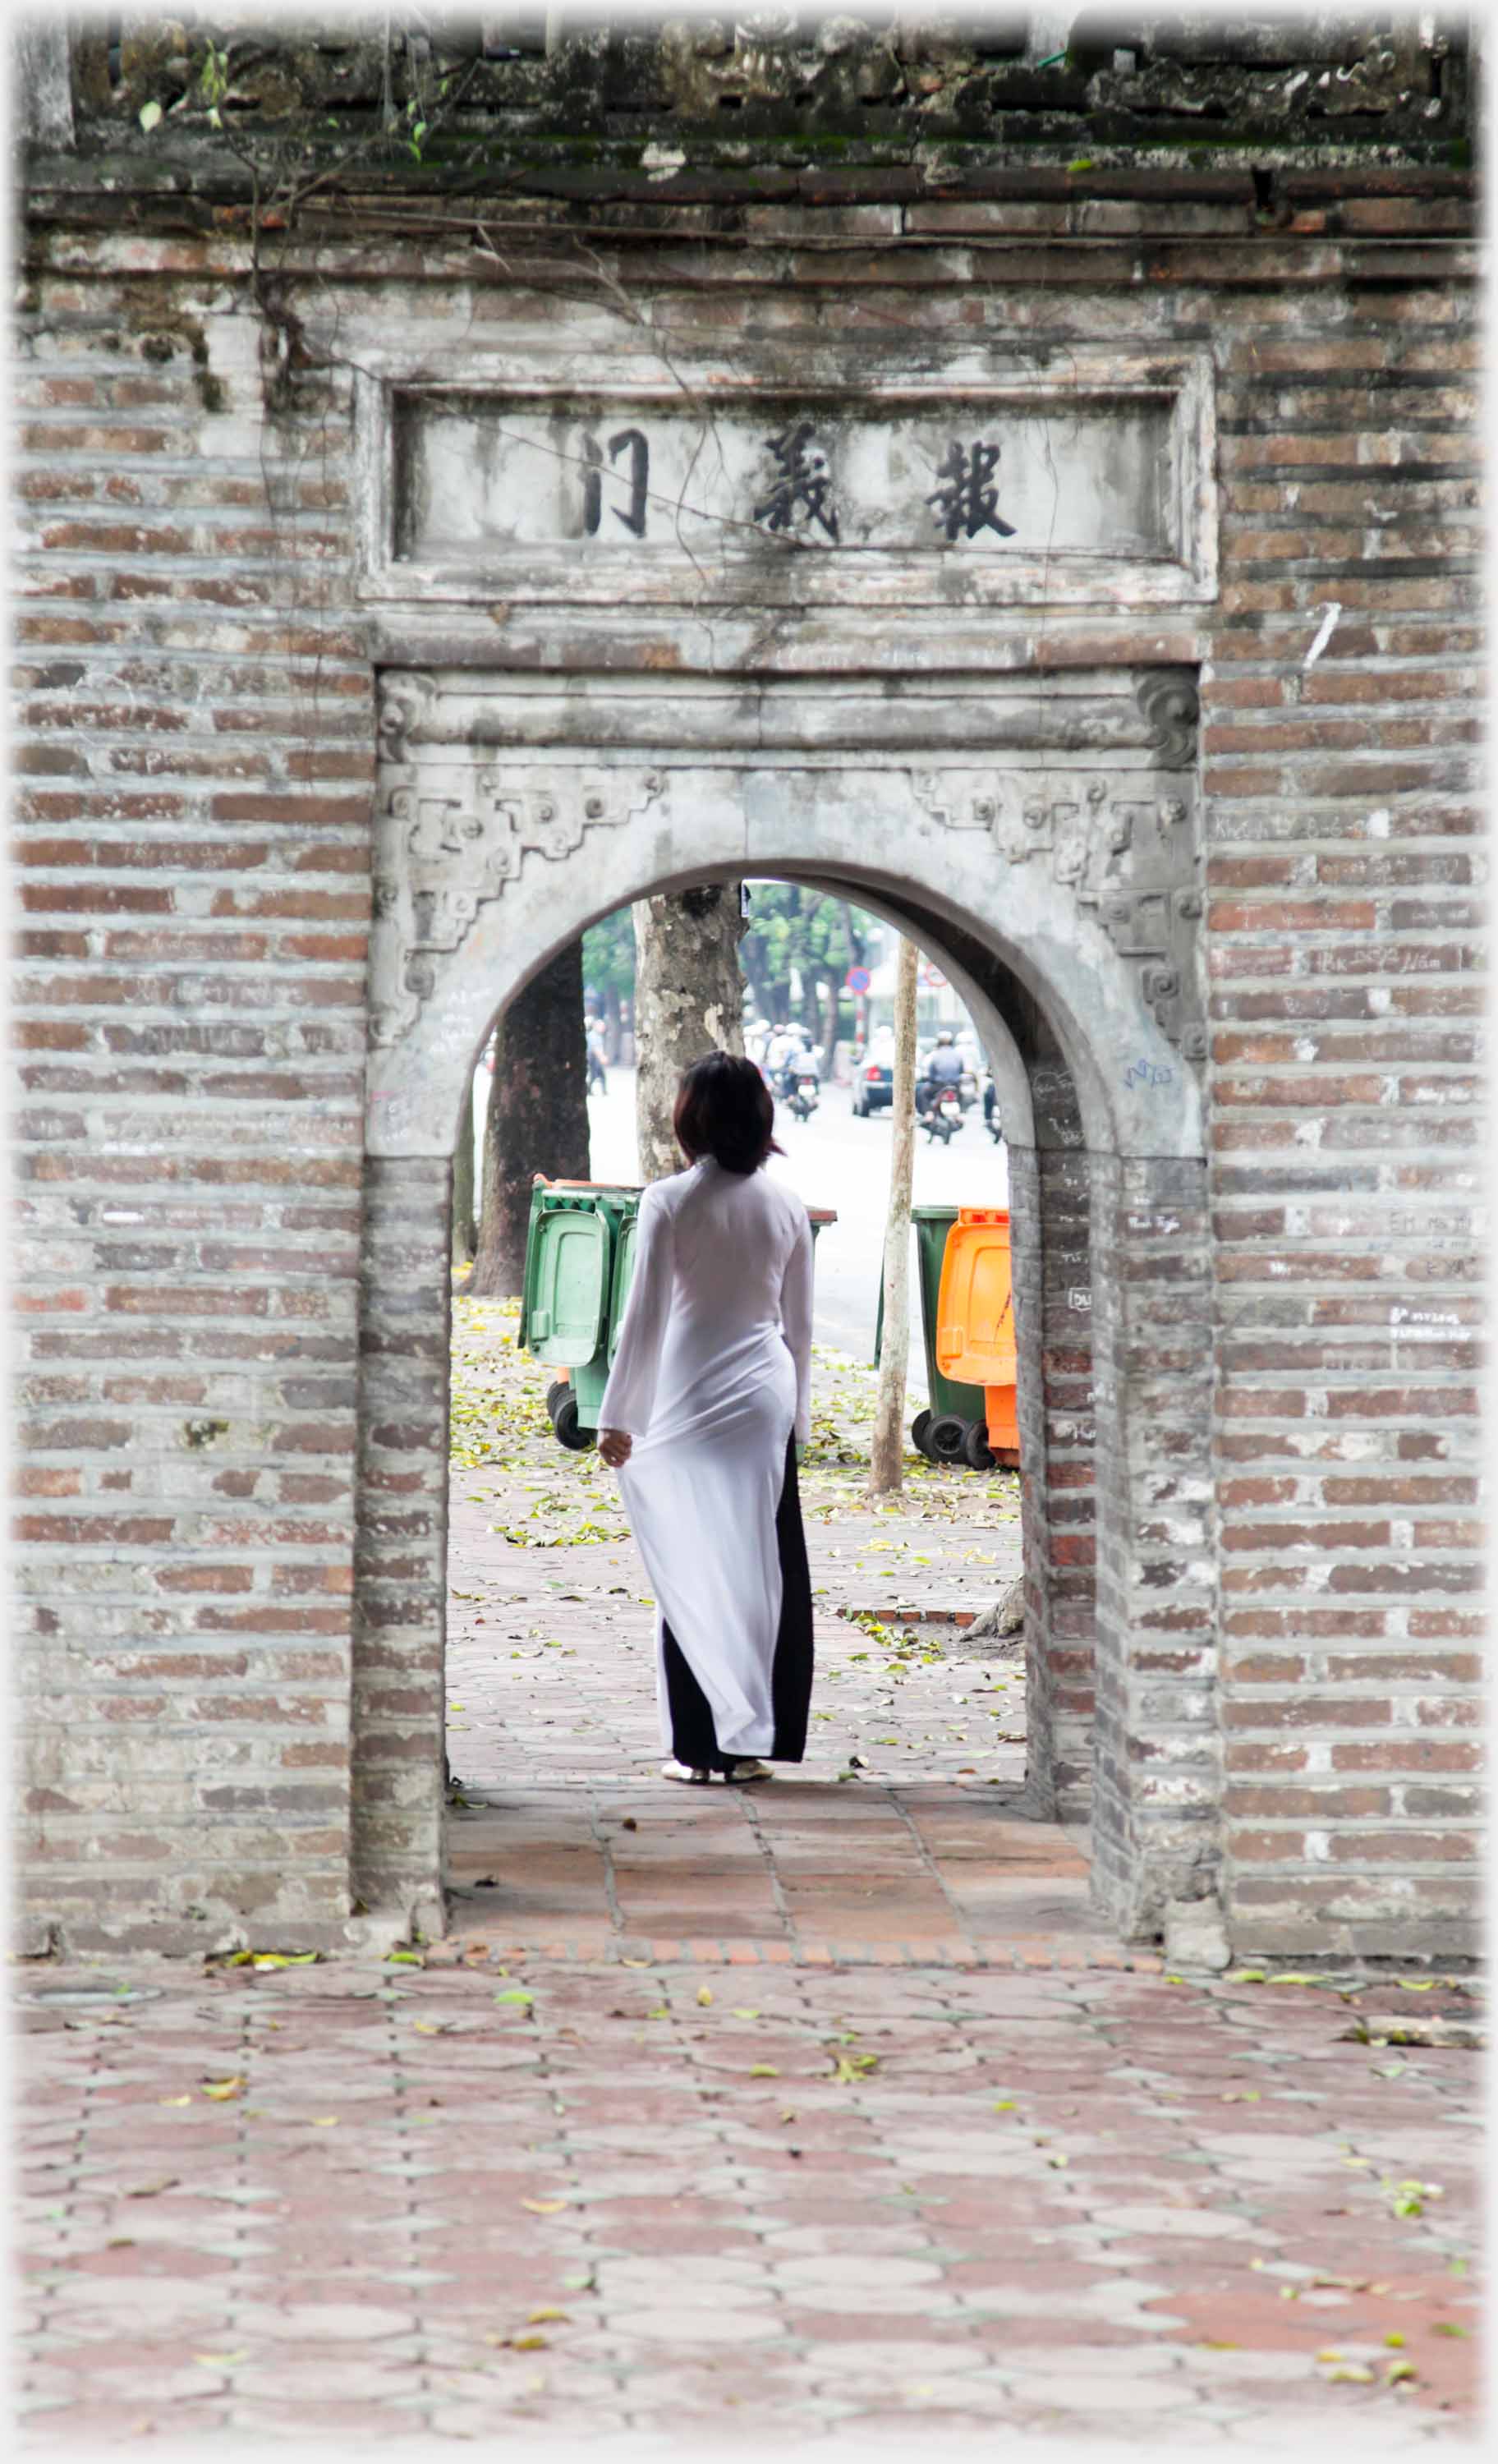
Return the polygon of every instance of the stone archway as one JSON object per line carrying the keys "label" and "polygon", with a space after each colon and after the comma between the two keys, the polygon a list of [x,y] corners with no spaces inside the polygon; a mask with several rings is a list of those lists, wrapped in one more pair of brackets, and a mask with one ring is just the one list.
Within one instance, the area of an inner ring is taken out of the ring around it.
{"label": "stone archway", "polygon": [[1157,1930],[1165,1903],[1212,1887],[1217,1853],[1213,1505],[1207,1436],[1211,1366],[1200,1062],[1204,1049],[1193,680],[1184,672],[1108,671],[1044,678],[769,682],[392,671],[382,680],[366,1167],[354,1715],[354,1886],[366,1903],[433,1912],[440,1894],[450,1163],[467,1074],[496,1012],[549,957],[599,915],[652,891],[750,871],[816,880],[884,913],[942,957],[984,1035],[1010,1126],[1033,1781],[1043,1810],[1091,1816],[1094,1889],[1109,1921],[1127,1935]]}

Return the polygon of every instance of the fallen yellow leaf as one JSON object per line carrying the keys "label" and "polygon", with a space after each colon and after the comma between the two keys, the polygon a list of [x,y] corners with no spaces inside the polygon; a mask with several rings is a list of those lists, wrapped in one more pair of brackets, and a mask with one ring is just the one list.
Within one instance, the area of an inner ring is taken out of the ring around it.
{"label": "fallen yellow leaf", "polygon": [[539,2306],[528,2313],[527,2323],[531,2325],[561,2321],[568,2321],[569,2314],[560,2307],[550,2306]]}
{"label": "fallen yellow leaf", "polygon": [[160,2099],[159,2102],[165,2106],[176,2107],[188,2106],[193,2102],[189,2094]]}
{"label": "fallen yellow leaf", "polygon": [[704,1984],[697,1989],[696,1999],[699,2006],[708,2007],[713,2004],[714,1996],[710,1987]]}
{"label": "fallen yellow leaf", "polygon": [[522,2207],[532,2212],[542,2214],[548,2214],[562,2211],[567,2204],[565,2200],[537,2200],[525,2199],[520,2202]]}
{"label": "fallen yellow leaf", "polygon": [[247,2083],[244,2075],[237,2075],[219,2080],[202,2082],[204,2096],[214,2101],[227,2101],[239,2097]]}

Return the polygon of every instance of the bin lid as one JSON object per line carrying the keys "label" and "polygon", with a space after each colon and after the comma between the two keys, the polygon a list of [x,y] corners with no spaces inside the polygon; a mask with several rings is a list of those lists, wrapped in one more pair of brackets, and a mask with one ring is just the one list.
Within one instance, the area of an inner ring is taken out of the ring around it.
{"label": "bin lid", "polygon": [[937,1372],[953,1381],[986,1387],[1014,1386],[1018,1377],[1013,1307],[1010,1229],[1007,1211],[962,1208],[958,1221],[948,1233],[939,1288],[934,1351]]}
{"label": "bin lid", "polygon": [[641,1184],[619,1184],[581,1179],[556,1178],[538,1184],[542,1190],[589,1191],[614,1196],[637,1198],[643,1194]]}
{"label": "bin lid", "polygon": [[606,1213],[591,1207],[543,1209],[532,1225],[525,1312],[528,1348],[538,1356],[559,1366],[576,1368],[591,1362],[600,1351],[607,1317],[612,1253],[612,1228]]}

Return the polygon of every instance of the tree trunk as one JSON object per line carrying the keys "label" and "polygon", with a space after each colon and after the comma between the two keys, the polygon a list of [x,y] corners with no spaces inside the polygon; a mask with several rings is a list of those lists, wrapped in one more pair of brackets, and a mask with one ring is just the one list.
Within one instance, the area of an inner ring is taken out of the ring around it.
{"label": "tree trunk", "polygon": [[499,1019],[487,1113],[477,1247],[469,1292],[484,1296],[514,1296],[521,1292],[533,1180],[538,1171],[552,1178],[587,1178],[590,1160],[583,1006],[583,956],[581,938],[561,952],[514,1001]]}
{"label": "tree trunk", "polygon": [[894,1047],[892,1094],[892,1136],[890,1195],[884,1255],[884,1331],[870,1464],[870,1492],[874,1495],[901,1490],[909,1338],[909,1252],[914,1140],[914,1078],[916,1028],[917,951],[913,941],[903,937],[898,946],[894,1001]]}
{"label": "tree trunk", "polygon": [[701,888],[635,903],[636,970],[635,1012],[637,1134],[641,1174],[648,1183],[680,1171],[683,1161],[674,1140],[672,1117],[681,1071],[716,1048],[742,1055],[742,987],[738,946],[745,930],[738,883]]}
{"label": "tree trunk", "polygon": [[829,1081],[833,1073],[835,1052],[839,1032],[841,1010],[841,989],[834,976],[826,984],[820,1040],[824,1048],[820,1075],[824,1082]]}
{"label": "tree trunk", "polygon": [[610,984],[605,987],[606,1062],[610,1067],[619,1063],[622,1035],[619,993],[614,985]]}
{"label": "tree trunk", "polygon": [[473,1080],[471,1075],[462,1109],[452,1175],[452,1260],[454,1266],[465,1265],[474,1255],[477,1232],[474,1218],[474,1116]]}
{"label": "tree trunk", "polygon": [[760,1016],[767,1022],[771,1015],[769,1006],[770,979],[768,964],[762,942],[753,930],[751,926],[742,936],[740,955],[742,971],[753,993]]}

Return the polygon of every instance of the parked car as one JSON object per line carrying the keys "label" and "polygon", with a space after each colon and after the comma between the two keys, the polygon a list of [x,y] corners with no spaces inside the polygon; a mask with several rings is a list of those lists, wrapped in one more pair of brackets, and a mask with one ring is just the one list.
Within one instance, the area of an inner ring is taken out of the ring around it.
{"label": "parked car", "polygon": [[875,1037],[853,1066],[851,1108],[853,1116],[867,1118],[873,1111],[887,1109],[892,1101],[892,1040]]}

